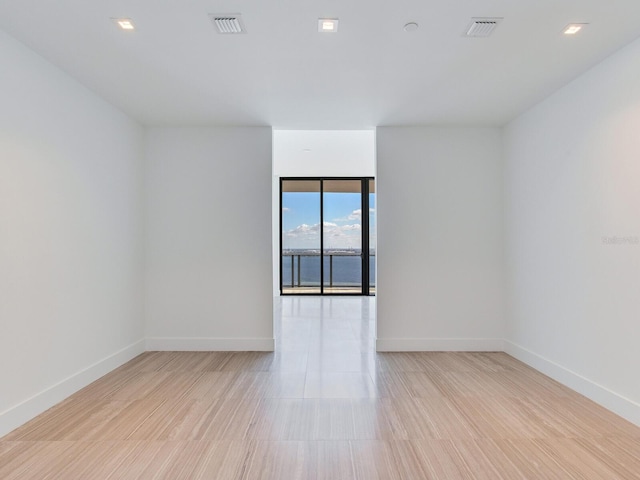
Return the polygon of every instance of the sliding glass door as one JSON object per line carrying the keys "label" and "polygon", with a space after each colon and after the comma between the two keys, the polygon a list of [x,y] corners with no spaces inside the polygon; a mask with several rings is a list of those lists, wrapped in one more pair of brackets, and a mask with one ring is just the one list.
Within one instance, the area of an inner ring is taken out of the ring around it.
{"label": "sliding glass door", "polygon": [[362,294],[363,278],[362,251],[362,238],[363,234],[361,209],[362,195],[362,183],[361,179],[353,180],[333,179],[323,181],[323,252],[324,272],[323,293],[331,294],[348,293]]}
{"label": "sliding glass door", "polygon": [[321,237],[320,233],[321,217],[321,180],[290,179],[281,179],[281,294],[291,293],[320,294],[322,290]]}
{"label": "sliding glass door", "polygon": [[296,294],[367,295],[373,294],[374,288],[372,280],[375,276],[375,255],[371,255],[371,247],[375,248],[375,241],[372,242],[375,221],[374,208],[370,205],[374,191],[374,180],[369,178],[282,178],[281,183],[281,236],[280,276],[281,294],[286,295]]}

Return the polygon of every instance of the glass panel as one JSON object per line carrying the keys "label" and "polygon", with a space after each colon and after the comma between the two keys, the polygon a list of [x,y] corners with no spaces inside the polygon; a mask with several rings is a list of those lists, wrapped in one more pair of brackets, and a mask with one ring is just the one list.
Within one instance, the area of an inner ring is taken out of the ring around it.
{"label": "glass panel", "polygon": [[282,180],[282,260],[281,289],[282,293],[310,293],[317,294],[321,293],[320,249],[320,180]]}
{"label": "glass panel", "polygon": [[343,293],[362,293],[362,231],[361,180],[325,180],[323,184],[324,232],[323,236],[324,288],[324,293],[328,294]]}
{"label": "glass panel", "polygon": [[376,226],[376,203],[375,180],[371,179],[369,181],[369,259],[369,272],[370,294],[375,294],[376,266],[376,251],[377,247]]}

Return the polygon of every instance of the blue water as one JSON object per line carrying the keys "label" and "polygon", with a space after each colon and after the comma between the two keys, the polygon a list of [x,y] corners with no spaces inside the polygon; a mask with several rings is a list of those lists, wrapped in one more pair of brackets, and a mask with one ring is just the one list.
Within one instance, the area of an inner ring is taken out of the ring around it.
{"label": "blue water", "polygon": [[[362,260],[360,256],[346,256],[334,255],[331,268],[331,261],[329,256],[324,256],[324,264],[325,286],[329,286],[332,277],[333,282],[333,286],[357,286],[361,285],[361,268]],[[294,255],[294,269],[293,274],[294,286],[319,286],[320,284],[320,256],[300,256]],[[286,254],[283,258],[282,278],[283,286],[287,287],[291,287],[292,275],[291,265],[292,257]],[[375,256],[370,256],[370,285],[374,287],[375,281]],[[300,284],[298,285],[298,258],[300,258]]]}

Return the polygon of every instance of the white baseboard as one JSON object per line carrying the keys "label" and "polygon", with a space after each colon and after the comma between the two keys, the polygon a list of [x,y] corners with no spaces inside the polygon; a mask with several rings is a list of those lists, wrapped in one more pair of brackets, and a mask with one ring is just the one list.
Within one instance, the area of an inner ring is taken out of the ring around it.
{"label": "white baseboard", "polygon": [[89,366],[50,387],[1,413],[0,411],[0,438],[78,391],[86,386],[144,352],[144,340],[140,340]]}
{"label": "white baseboard", "polygon": [[640,404],[624,397],[591,380],[576,373],[511,341],[504,340],[504,351],[510,355],[546,375],[597,403],[611,411],[635,424],[640,426]]}
{"label": "white baseboard", "polygon": [[148,337],[146,340],[146,350],[149,351],[275,351],[275,340],[272,338],[186,338]]}
{"label": "white baseboard", "polygon": [[431,351],[482,351],[486,352],[497,351],[503,351],[504,345],[502,339],[481,339],[449,338],[378,338],[376,341],[376,350],[379,352],[408,352]]}
{"label": "white baseboard", "polygon": [[[275,341],[271,338],[167,338],[151,337],[137,342],[93,364],[0,414],[0,438],[111,371],[146,351],[274,351]],[[640,404],[624,397],[556,363],[510,341],[499,339],[379,338],[376,342],[376,349],[380,352],[439,351],[503,351],[635,424],[640,426]]]}

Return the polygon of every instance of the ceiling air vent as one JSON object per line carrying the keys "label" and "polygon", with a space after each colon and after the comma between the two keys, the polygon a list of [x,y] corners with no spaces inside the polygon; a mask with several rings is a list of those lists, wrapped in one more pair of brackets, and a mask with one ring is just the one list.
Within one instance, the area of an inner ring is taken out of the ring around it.
{"label": "ceiling air vent", "polygon": [[502,21],[502,18],[472,18],[472,19],[465,32],[465,36],[470,37],[486,37],[490,36],[499,23]]}
{"label": "ceiling air vent", "polygon": [[211,20],[216,28],[217,32],[221,34],[239,34],[246,33],[242,19],[240,14],[209,14]]}

